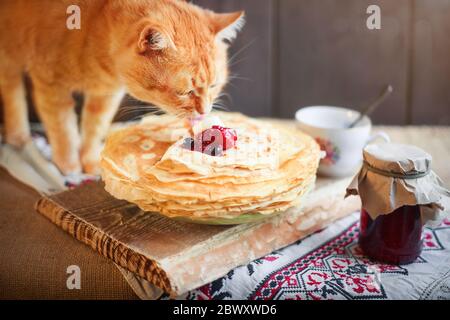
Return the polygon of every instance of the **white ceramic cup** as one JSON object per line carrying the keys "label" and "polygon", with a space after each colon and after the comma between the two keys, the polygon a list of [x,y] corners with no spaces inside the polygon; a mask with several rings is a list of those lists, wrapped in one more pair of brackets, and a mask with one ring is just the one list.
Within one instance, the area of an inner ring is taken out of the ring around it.
{"label": "white ceramic cup", "polygon": [[318,172],[321,175],[333,177],[344,177],[356,174],[362,163],[362,151],[365,146],[379,137],[387,142],[391,141],[389,137],[385,132],[378,132],[371,136],[371,121],[366,115],[354,128],[348,128],[349,125],[360,116],[359,112],[349,109],[331,106],[310,106],[298,110],[295,115],[299,127],[302,131],[316,139],[320,145],[322,150],[326,153],[325,157],[321,160]]}

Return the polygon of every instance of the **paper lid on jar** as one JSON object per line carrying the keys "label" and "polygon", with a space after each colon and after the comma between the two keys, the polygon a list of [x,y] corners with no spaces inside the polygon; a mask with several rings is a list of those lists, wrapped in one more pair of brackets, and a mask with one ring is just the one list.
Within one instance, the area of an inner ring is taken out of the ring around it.
{"label": "paper lid on jar", "polygon": [[381,143],[366,146],[363,152],[364,162],[369,166],[377,171],[383,171],[379,174],[385,173],[400,177],[407,176],[418,176],[427,174],[430,170],[432,159],[431,155],[419,148],[411,145],[391,143]]}
{"label": "paper lid on jar", "polygon": [[442,181],[431,169],[432,156],[425,151],[415,146],[402,144],[388,143],[366,145],[363,152],[364,162],[361,170],[347,189],[347,195],[360,195],[363,207],[374,220],[380,215],[389,214],[401,207],[407,205],[412,206],[421,205],[422,222],[432,226],[437,224],[450,213],[450,192],[444,186]]}

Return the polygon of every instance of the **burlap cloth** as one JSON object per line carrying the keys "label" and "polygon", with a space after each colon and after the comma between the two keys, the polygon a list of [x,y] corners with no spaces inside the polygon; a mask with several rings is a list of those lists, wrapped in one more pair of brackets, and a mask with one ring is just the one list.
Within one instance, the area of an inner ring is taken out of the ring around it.
{"label": "burlap cloth", "polygon": [[[87,178],[81,175],[63,177],[50,160],[50,149],[43,136],[37,136],[20,150],[2,143],[0,135],[0,166],[2,178],[1,180],[4,191],[0,189],[0,240],[4,240],[0,245],[0,298],[38,298],[114,299],[158,299],[164,292],[150,283],[125,269],[102,257],[66,234],[37,213],[34,208],[35,203],[43,194],[52,194],[67,189],[66,183],[80,182]],[[71,265],[77,265],[81,268],[82,290],[68,290],[66,283],[68,276],[67,267]],[[104,290],[112,290],[119,295],[103,294]],[[96,262],[90,261],[101,261],[102,268],[98,269]],[[11,181],[20,191],[12,190]],[[42,282],[56,285],[47,288]],[[16,284],[21,284],[21,289],[13,289]],[[14,210],[3,206],[7,204],[13,206]],[[101,288],[98,294],[93,289]],[[86,275],[84,269],[93,275]],[[29,198],[28,203],[21,197]],[[120,282],[120,286],[116,288],[116,282]],[[82,291],[89,293],[80,296]],[[86,287],[93,288],[90,292]],[[11,271],[15,274],[10,276]]]}
{"label": "burlap cloth", "polygon": [[[66,188],[65,184],[73,179],[81,181],[84,177],[62,177],[51,162],[45,157],[46,149],[38,148],[39,138],[28,144],[21,151],[7,145],[0,145],[0,165],[7,169],[0,168],[0,299],[144,299],[154,299],[160,297],[163,291],[94,252],[73,238],[67,236],[64,231],[52,224],[42,216],[36,213],[34,207],[35,203],[42,195],[61,191]],[[66,282],[68,277],[67,268],[72,265],[78,266],[81,271],[81,289],[68,289]]]}
{"label": "burlap cloth", "polygon": [[[37,192],[26,186],[9,175],[4,169],[0,168],[0,299],[138,299],[135,294],[119,271],[113,263],[92,251],[89,247],[83,245],[43,217],[35,212],[34,205],[40,196]],[[69,265],[79,265],[81,272],[81,290],[69,290],[66,285],[68,275],[66,272]]]}

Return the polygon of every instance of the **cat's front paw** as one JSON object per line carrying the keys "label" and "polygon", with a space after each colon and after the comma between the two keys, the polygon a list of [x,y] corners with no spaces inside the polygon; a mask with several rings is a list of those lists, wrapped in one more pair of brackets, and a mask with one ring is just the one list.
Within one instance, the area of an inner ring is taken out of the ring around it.
{"label": "cat's front paw", "polygon": [[86,173],[94,175],[99,175],[101,170],[100,169],[100,164],[98,161],[94,161],[92,162],[87,162],[83,163],[82,168],[83,166],[83,172]]}
{"label": "cat's front paw", "polygon": [[97,157],[83,156],[83,152],[81,156],[81,161],[83,172],[89,174],[95,175],[99,175],[100,173],[100,161]]}
{"label": "cat's front paw", "polygon": [[60,160],[56,158],[56,159],[53,160],[56,165],[59,169],[63,175],[80,174],[81,172],[81,166],[79,162],[80,161],[74,161]]}
{"label": "cat's front paw", "polygon": [[80,151],[80,157],[82,168],[84,173],[95,175],[99,175],[100,173],[100,148],[95,148],[91,146],[83,146]]}
{"label": "cat's front paw", "polygon": [[31,139],[30,134],[27,132],[16,132],[12,133],[8,133],[5,135],[5,139],[6,143],[7,143],[18,148],[21,148],[27,144]]}

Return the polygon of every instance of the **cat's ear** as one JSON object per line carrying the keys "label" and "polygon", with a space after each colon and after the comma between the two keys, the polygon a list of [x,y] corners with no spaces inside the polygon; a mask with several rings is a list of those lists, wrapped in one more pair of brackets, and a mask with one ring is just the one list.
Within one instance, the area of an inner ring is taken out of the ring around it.
{"label": "cat's ear", "polygon": [[144,53],[150,50],[158,51],[163,50],[169,48],[176,50],[176,48],[172,39],[168,33],[162,28],[151,24],[147,24],[143,26],[143,27],[140,33],[138,44],[138,49],[140,53]]}
{"label": "cat's ear", "polygon": [[238,12],[219,14],[213,14],[211,18],[211,22],[213,26],[213,29],[218,39],[221,40],[233,41],[237,37],[237,33],[242,29],[245,24],[245,11],[240,11]]}

